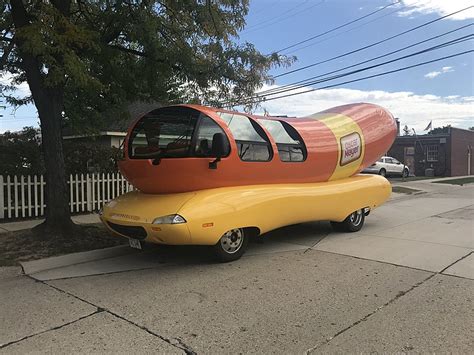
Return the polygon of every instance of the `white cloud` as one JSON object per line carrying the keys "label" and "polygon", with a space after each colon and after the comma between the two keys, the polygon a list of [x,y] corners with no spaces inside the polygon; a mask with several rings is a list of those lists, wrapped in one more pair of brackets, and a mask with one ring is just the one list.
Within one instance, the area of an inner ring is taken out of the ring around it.
{"label": "white cloud", "polygon": [[432,79],[442,74],[455,71],[454,70],[453,67],[447,66],[443,67],[438,71],[433,71],[426,74],[423,76],[426,78]]}
{"label": "white cloud", "polygon": [[431,79],[432,79],[440,75],[442,73],[439,71],[433,71],[431,72],[430,72],[424,75],[424,77]]}
{"label": "white cloud", "polygon": [[[472,0],[402,0],[402,6],[410,7],[410,9],[400,12],[399,15],[409,17],[414,14],[418,13],[425,14],[429,14],[434,13],[443,16],[466,8],[472,5]],[[474,7],[449,17],[446,19],[455,20],[462,20],[474,18]]]}
{"label": "white cloud", "polygon": [[30,91],[29,86],[26,82],[24,82],[19,85],[14,85],[12,83],[13,79],[13,75],[11,73],[7,72],[0,72],[0,85],[4,85],[8,86],[12,85],[16,88],[16,90],[12,92],[16,97],[21,98],[25,97],[30,95]]}
{"label": "white cloud", "polygon": [[[454,95],[444,97],[433,95],[419,95],[412,92],[390,92],[377,90],[369,91],[341,88],[314,91],[303,94],[262,103],[262,111],[264,107],[272,115],[306,116],[335,106],[351,103],[364,102],[377,104],[387,109],[396,117],[400,119],[402,126],[406,124],[411,128],[421,132],[432,119],[434,127],[450,124],[455,127],[466,128],[474,124],[474,97]],[[277,85],[264,87],[263,90],[277,87]],[[300,91],[309,89],[305,88]]]}

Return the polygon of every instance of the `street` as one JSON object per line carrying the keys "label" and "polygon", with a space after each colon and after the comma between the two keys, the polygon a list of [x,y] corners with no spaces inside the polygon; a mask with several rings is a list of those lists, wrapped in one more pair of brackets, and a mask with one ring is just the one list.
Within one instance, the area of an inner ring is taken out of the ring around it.
{"label": "street", "polygon": [[54,352],[185,353],[421,353],[469,353],[474,347],[474,254],[474,184],[462,186],[416,181],[402,185],[418,191],[412,194],[394,194],[391,200],[368,216],[362,231],[350,234],[333,232],[328,222],[317,222],[286,227],[275,231],[252,243],[243,259],[227,264],[218,264],[211,261],[201,248],[150,248],[143,253],[119,246],[90,259],[58,257],[49,262],[38,261],[23,264],[25,276],[19,267],[0,268],[0,287],[2,291],[0,308],[0,340],[0,353]]}

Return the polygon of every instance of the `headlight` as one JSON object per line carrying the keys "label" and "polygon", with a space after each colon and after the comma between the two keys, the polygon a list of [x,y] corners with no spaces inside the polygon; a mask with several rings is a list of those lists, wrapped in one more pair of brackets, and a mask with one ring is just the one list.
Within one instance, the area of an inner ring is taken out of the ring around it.
{"label": "headlight", "polygon": [[155,224],[177,224],[186,223],[186,220],[181,216],[177,214],[172,214],[174,215],[169,215],[161,217],[156,218],[152,223]]}

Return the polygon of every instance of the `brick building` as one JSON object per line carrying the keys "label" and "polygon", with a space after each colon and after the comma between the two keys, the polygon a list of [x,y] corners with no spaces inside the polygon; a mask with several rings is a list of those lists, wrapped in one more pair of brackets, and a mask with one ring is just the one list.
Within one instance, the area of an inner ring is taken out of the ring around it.
{"label": "brick building", "polygon": [[387,155],[394,157],[407,165],[410,169],[410,173],[419,176],[429,175],[430,169],[434,169],[434,176],[453,176],[474,175],[474,131],[450,127],[445,127],[441,133],[421,135],[398,136],[389,151]]}

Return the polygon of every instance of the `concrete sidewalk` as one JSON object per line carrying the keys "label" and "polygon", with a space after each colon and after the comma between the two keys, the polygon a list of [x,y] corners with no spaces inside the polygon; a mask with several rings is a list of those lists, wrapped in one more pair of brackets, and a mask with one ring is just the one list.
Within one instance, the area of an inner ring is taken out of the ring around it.
{"label": "concrete sidewalk", "polygon": [[[0,223],[0,234],[9,232],[22,230],[26,229],[30,229],[38,225],[44,221],[44,219],[33,219],[29,220],[23,220],[12,222]],[[71,217],[73,221],[78,224],[91,224],[100,223],[100,220],[98,214],[94,214],[76,215]]]}
{"label": "concrete sidewalk", "polygon": [[122,247],[46,259],[23,264],[26,275],[18,268],[0,268],[0,324],[9,326],[0,327],[0,354],[41,352],[54,353],[263,353],[471,353],[474,346],[472,296],[474,292],[474,185],[456,186],[417,181],[401,185],[424,190],[423,194],[396,196],[368,216],[365,227],[357,234],[334,233],[327,222],[308,223],[282,228],[265,235],[260,243],[252,243],[243,258],[230,264],[211,263],[201,248],[156,248],[141,252]]}

